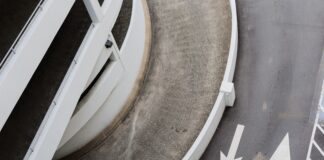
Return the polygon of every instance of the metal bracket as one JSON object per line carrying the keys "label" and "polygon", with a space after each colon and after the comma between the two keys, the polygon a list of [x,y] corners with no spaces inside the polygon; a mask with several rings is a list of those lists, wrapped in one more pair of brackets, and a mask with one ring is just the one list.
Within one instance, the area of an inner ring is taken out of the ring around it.
{"label": "metal bracket", "polygon": [[233,107],[235,99],[235,93],[234,84],[231,82],[227,82],[223,81],[220,88],[220,92],[224,93],[225,97],[225,105],[228,106]]}
{"label": "metal bracket", "polygon": [[105,44],[105,47],[108,49],[112,47],[113,46],[113,42],[108,39]]}

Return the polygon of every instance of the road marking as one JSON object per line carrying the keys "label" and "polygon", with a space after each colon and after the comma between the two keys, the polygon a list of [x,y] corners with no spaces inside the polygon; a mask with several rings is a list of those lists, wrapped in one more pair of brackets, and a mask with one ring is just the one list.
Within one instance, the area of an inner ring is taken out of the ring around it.
{"label": "road marking", "polygon": [[266,102],[263,102],[262,109],[264,111],[266,111],[268,107]]}
{"label": "road marking", "polygon": [[317,149],[324,158],[324,152],[315,140],[313,143],[313,144]]}
{"label": "road marking", "polygon": [[289,138],[289,134],[287,133],[286,135],[279,145],[275,152],[272,156],[270,160],[288,160],[292,159],[290,157],[290,153]]}
{"label": "road marking", "polygon": [[324,134],[324,130],[321,126],[317,124],[317,128],[321,131],[322,134]]}
{"label": "road marking", "polygon": [[316,126],[318,122],[318,119],[319,113],[317,113],[316,116],[314,124],[312,133],[310,143],[308,148],[307,157],[307,158],[305,159],[310,160],[311,152],[314,140],[316,128],[318,128]]}
{"label": "road marking", "polygon": [[311,157],[313,146],[320,152],[323,157],[324,157],[324,151],[320,148],[315,140],[315,135],[317,128],[323,135],[324,133],[324,131],[322,127],[320,126],[319,121],[319,116],[324,113],[323,103],[321,103],[324,99],[324,80],[322,84],[322,89],[319,102],[318,108],[318,112],[316,114],[315,120],[312,133],[311,138],[309,145],[306,159],[309,160],[311,159]]}
{"label": "road marking", "polygon": [[232,141],[231,144],[228,154],[227,158],[225,155],[221,150],[220,155],[220,159],[223,160],[242,160],[242,157],[235,159],[235,156],[241,139],[244,128],[244,126],[239,124],[237,127]]}

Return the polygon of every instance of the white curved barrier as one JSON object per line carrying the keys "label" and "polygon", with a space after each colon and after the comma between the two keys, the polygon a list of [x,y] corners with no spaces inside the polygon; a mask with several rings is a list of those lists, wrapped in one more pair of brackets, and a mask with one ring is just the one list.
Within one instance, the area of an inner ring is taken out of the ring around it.
{"label": "white curved barrier", "polygon": [[[115,86],[110,94],[105,97],[100,98],[100,104],[97,100],[90,103],[97,103],[94,105],[86,104],[88,107],[83,106],[72,118],[60,143],[59,148],[55,155],[55,158],[61,158],[79,149],[84,146],[105,130],[110,125],[115,122],[113,121],[123,109],[129,98],[137,88],[138,76],[142,74],[146,62],[149,49],[150,33],[149,18],[147,18],[146,7],[146,0],[133,0],[133,5],[130,25],[122,47],[120,51],[119,57],[124,68],[124,73],[119,80],[118,84]],[[95,112],[89,110],[90,105],[91,109],[96,108]]]}
{"label": "white curved barrier", "polygon": [[234,101],[235,97],[234,87],[233,82],[232,84],[236,63],[237,52],[238,38],[238,32],[237,19],[236,4],[235,0],[229,0],[231,8],[232,16],[232,23],[231,40],[228,58],[227,64],[219,94],[207,120],[201,131],[191,147],[182,160],[198,160],[201,156],[205,150],[214,134],[224,112],[226,106],[233,106]]}

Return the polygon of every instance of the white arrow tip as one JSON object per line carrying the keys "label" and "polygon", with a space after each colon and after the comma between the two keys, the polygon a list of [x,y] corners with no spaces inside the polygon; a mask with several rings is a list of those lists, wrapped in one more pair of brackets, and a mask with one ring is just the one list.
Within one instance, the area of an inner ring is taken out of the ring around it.
{"label": "white arrow tip", "polygon": [[[220,160],[228,160],[228,159],[222,151],[220,153]],[[238,158],[234,160],[242,160],[242,157]]]}
{"label": "white arrow tip", "polygon": [[221,150],[220,152],[220,160],[226,160],[227,159],[225,155]]}
{"label": "white arrow tip", "polygon": [[290,152],[289,139],[289,135],[288,132],[282,141],[279,145],[275,152],[272,156],[270,160],[288,160],[292,159],[290,157]]}

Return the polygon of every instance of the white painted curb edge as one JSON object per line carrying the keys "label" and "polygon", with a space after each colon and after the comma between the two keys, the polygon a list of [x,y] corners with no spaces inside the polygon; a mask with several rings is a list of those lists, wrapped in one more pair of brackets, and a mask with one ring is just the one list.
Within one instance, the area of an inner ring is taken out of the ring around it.
{"label": "white painted curb edge", "polygon": [[[198,136],[189,150],[184,157],[183,160],[198,160],[201,156],[205,150],[214,134],[222,116],[226,105],[228,105],[225,99],[228,93],[221,91],[223,87],[221,87],[220,91],[212,110],[206,122]],[[228,84],[228,83],[232,84],[236,63],[237,53],[238,37],[237,14],[236,8],[236,4],[235,0],[229,0],[231,9],[232,17],[232,25],[231,40],[228,59],[222,85]],[[234,94],[233,100],[234,102],[235,96]]]}

